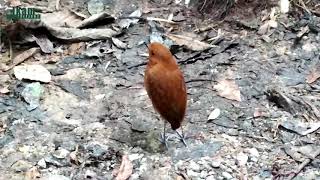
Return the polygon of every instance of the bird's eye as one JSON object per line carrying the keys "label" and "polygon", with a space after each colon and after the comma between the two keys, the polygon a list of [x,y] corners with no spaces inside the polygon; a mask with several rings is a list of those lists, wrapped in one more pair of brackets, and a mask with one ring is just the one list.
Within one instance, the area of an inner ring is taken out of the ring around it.
{"label": "bird's eye", "polygon": [[154,56],[156,54],[152,51],[151,50],[151,55]]}

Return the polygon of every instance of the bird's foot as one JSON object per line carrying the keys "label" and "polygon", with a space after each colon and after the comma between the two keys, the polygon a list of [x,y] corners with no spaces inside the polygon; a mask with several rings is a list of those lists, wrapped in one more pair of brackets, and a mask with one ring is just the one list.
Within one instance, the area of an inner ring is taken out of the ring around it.
{"label": "bird's foot", "polygon": [[168,150],[168,146],[167,142],[169,138],[169,136],[165,136],[165,134],[164,133],[160,133],[160,142],[165,145],[165,146]]}
{"label": "bird's foot", "polygon": [[185,140],[185,134],[184,136],[181,132],[180,134],[177,130],[175,130],[180,139],[185,146],[186,147],[188,147]]}
{"label": "bird's foot", "polygon": [[160,142],[164,144],[168,150],[168,146],[167,142],[174,137],[177,137],[173,134],[171,134],[165,133],[167,134],[161,133],[160,136]]}

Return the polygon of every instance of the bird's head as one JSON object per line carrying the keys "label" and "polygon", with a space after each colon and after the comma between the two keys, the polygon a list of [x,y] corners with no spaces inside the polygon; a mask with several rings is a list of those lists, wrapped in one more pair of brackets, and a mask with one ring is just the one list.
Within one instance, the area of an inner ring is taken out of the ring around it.
{"label": "bird's head", "polygon": [[170,65],[176,65],[176,62],[173,56],[168,48],[162,44],[157,42],[152,42],[154,43],[149,44],[148,48],[149,54],[149,61],[156,64],[160,63],[164,63]]}

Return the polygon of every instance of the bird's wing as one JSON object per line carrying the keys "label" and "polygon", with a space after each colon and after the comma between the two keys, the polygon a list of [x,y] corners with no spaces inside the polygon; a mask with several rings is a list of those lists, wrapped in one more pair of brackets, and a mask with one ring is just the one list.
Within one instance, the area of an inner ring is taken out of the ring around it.
{"label": "bird's wing", "polygon": [[148,94],[155,108],[160,114],[164,118],[172,124],[170,121],[174,122],[178,122],[180,123],[183,119],[185,113],[186,103],[186,89],[184,79],[182,74],[179,69],[172,71],[168,71],[163,67],[157,65],[146,71],[145,84]]}

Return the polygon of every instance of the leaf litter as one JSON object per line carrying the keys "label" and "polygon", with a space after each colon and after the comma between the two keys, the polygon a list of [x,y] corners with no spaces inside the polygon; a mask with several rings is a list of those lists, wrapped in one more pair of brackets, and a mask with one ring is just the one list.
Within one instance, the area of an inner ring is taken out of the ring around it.
{"label": "leaf litter", "polygon": [[[29,48],[23,56],[18,57],[11,63],[1,61],[2,73],[9,74],[12,68],[27,67],[38,65],[49,69],[50,81],[47,71],[32,71],[20,76],[12,70],[17,76],[8,78],[0,87],[0,119],[3,126],[0,143],[3,166],[27,173],[27,178],[41,177],[50,179],[82,179],[86,178],[109,179],[115,177],[119,179],[155,177],[176,179],[182,177],[186,179],[235,178],[249,178],[262,179],[300,176],[317,177],[316,159],[319,153],[312,148],[318,148],[319,88],[317,69],[313,64],[320,59],[316,53],[318,45],[316,32],[318,17],[296,19],[292,14],[300,12],[295,9],[296,2],[281,1],[280,5],[260,12],[252,21],[231,21],[203,23],[181,3],[173,4],[168,7],[161,3],[145,2],[141,8],[137,2],[133,1],[134,6],[129,6],[126,1],[95,2],[107,3],[105,11],[92,15],[86,14],[87,3],[80,1],[67,8],[70,4],[58,1],[53,4],[59,11],[38,7],[44,19],[37,21],[21,20],[21,24],[10,27],[11,35],[14,54],[19,44]],[[147,52],[143,44],[149,41],[160,41],[168,46],[176,57],[184,73],[188,87],[188,106],[186,122],[183,126],[190,149],[184,149],[179,146],[179,142],[169,141],[171,149],[164,151],[157,140],[161,127],[145,93],[141,94],[143,74],[146,58],[138,55]],[[28,104],[18,97],[25,95],[24,88],[35,83],[28,80],[44,82],[44,93],[31,111],[28,111]],[[130,161],[127,155],[119,156],[123,150],[140,155]],[[5,40],[1,56],[11,51]],[[19,173],[5,171],[4,176],[13,176],[18,177]],[[24,153],[36,159],[22,159],[20,153]],[[111,16],[108,12],[108,7],[117,7]],[[91,145],[95,140],[104,146]],[[314,8],[307,9],[301,6],[306,11],[313,12]],[[14,158],[9,154],[16,149]],[[156,168],[165,169],[165,174]],[[243,5],[239,2],[234,8]],[[289,148],[280,149],[287,144]],[[227,17],[232,17],[232,10]],[[223,159],[219,164],[216,159]],[[17,34],[22,35],[20,41]],[[62,175],[52,174],[53,171]],[[19,148],[22,142],[24,148]],[[216,121],[211,123],[207,119]]]}

